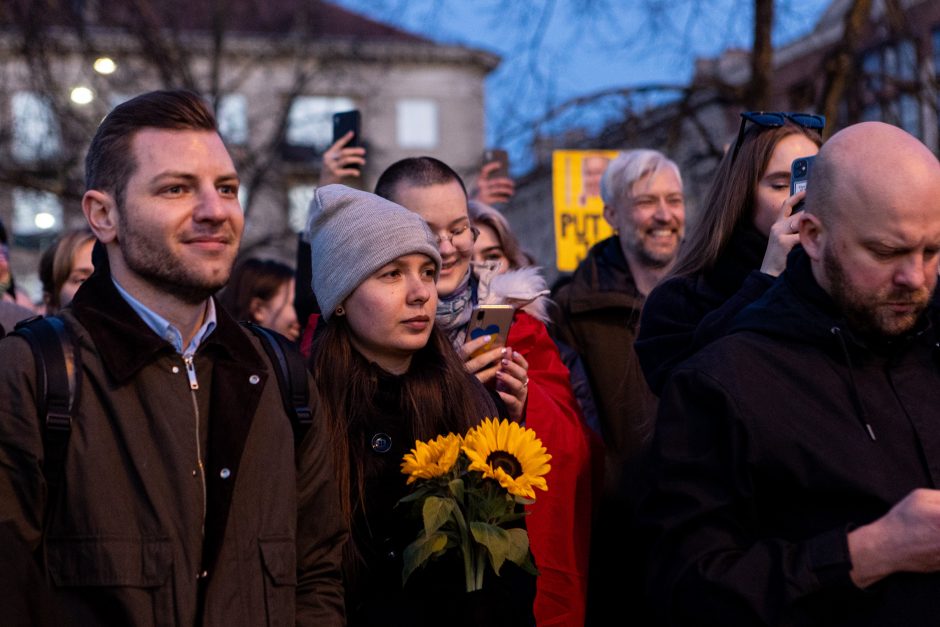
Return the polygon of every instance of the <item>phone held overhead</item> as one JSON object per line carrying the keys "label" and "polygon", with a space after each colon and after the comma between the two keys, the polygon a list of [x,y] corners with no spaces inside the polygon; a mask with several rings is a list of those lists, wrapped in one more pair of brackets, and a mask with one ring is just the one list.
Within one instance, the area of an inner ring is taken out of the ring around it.
{"label": "phone held overhead", "polygon": [[493,170],[488,174],[487,178],[509,178],[509,161],[508,152],[503,149],[489,149],[484,152],[483,159],[483,165],[495,162],[499,162],[499,167]]}
{"label": "phone held overhead", "polygon": [[361,124],[361,115],[359,110],[349,110],[351,111],[337,112],[332,115],[333,129],[333,141],[334,143],[350,131],[354,133],[353,137],[344,147],[357,147],[361,146],[360,128]]}

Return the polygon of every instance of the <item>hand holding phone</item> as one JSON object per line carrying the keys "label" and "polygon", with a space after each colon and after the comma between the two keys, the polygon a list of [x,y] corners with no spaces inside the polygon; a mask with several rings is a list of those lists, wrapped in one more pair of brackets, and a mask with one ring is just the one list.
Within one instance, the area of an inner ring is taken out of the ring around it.
{"label": "hand holding phone", "polygon": [[349,148],[361,146],[360,128],[361,122],[361,115],[359,110],[349,110],[351,111],[337,112],[332,115],[333,127],[333,144],[350,131],[354,133],[353,138],[344,146]]}
{"label": "hand holding phone", "polygon": [[349,184],[349,180],[360,177],[362,169],[365,165],[365,158],[366,150],[362,145],[360,139],[360,114],[358,110],[333,113],[333,143],[324,153],[321,167],[319,184],[322,186],[335,183],[344,183]]}
{"label": "hand holding phone", "polygon": [[515,309],[510,305],[479,305],[473,309],[468,329],[467,340],[474,340],[484,336],[492,337],[485,345],[472,353],[470,357],[476,357],[495,348],[506,345],[508,335]]}
{"label": "hand holding phone", "polygon": [[[816,156],[799,157],[793,161],[791,165],[790,194],[792,196],[797,193],[806,190],[809,176]],[[800,211],[804,208],[804,201],[802,200],[793,207],[793,213]]]}
{"label": "hand holding phone", "polygon": [[515,184],[509,176],[509,162],[508,153],[501,149],[491,149],[484,152],[482,166],[477,181],[476,189],[473,195],[473,199],[488,205],[494,205],[507,203],[513,197]]}
{"label": "hand holding phone", "polygon": [[503,149],[489,149],[484,152],[482,165],[485,167],[489,164],[498,162],[498,166],[489,168],[486,174],[486,179],[505,178],[509,178],[509,159],[507,151]]}

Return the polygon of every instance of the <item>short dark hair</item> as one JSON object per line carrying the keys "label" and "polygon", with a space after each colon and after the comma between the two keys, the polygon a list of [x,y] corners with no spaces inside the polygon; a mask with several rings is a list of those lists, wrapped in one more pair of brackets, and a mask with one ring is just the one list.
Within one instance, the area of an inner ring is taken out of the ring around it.
{"label": "short dark hair", "polygon": [[96,189],[112,193],[119,205],[123,204],[125,187],[137,166],[130,146],[136,133],[146,128],[174,130],[201,130],[218,132],[216,120],[210,108],[198,95],[188,90],[179,89],[154,91],[142,94],[115,107],[100,124],[92,140],[85,159],[85,180],[86,190]]}
{"label": "short dark hair", "polygon": [[444,184],[454,181],[458,182],[466,196],[466,188],[460,176],[450,166],[435,158],[427,156],[406,158],[394,163],[383,172],[376,183],[375,194],[383,198],[395,202],[395,196],[399,184],[405,183],[418,187],[428,187],[433,185]]}

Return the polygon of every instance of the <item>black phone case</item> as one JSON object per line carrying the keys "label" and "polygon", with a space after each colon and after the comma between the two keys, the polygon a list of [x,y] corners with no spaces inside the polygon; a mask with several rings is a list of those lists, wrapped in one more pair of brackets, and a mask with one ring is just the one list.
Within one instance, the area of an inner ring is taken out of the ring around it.
{"label": "black phone case", "polygon": [[350,131],[356,133],[346,147],[357,147],[361,145],[360,130],[360,124],[361,116],[358,110],[342,112],[334,113],[332,118],[333,122],[333,143]]}

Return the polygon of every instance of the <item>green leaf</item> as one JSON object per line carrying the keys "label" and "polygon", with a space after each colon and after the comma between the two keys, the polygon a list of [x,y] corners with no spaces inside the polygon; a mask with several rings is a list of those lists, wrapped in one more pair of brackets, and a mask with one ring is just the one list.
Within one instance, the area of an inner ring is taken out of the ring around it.
{"label": "green leaf", "polygon": [[529,540],[526,529],[521,528],[511,528],[506,531],[509,538],[509,547],[507,559],[518,565],[521,565],[529,553]]}
{"label": "green leaf", "polygon": [[448,543],[448,538],[446,534],[442,533],[436,533],[430,536],[421,535],[413,542],[406,547],[403,553],[403,560],[402,583],[404,586],[410,576],[417,568],[422,566],[430,557],[446,548]]}
{"label": "green leaf", "polygon": [[474,539],[486,548],[494,570],[498,575],[504,561],[506,560],[510,552],[510,538],[508,532],[504,529],[486,523],[478,522],[471,522],[469,526]]}
{"label": "green leaf", "polygon": [[455,501],[451,498],[444,498],[433,496],[429,496],[424,502],[422,511],[424,523],[425,535],[429,537],[435,534],[443,524],[445,524],[450,517],[457,506]]}
{"label": "green leaf", "polygon": [[458,502],[463,502],[464,498],[465,485],[462,478],[458,478],[449,482],[449,490],[452,495],[456,498]]}

